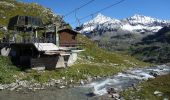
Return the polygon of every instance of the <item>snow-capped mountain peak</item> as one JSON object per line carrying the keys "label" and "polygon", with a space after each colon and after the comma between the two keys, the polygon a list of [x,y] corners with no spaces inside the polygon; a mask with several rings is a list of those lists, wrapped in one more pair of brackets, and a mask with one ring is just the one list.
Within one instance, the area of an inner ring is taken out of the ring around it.
{"label": "snow-capped mountain peak", "polygon": [[127,21],[128,19],[129,23],[134,24],[150,24],[156,22],[161,22],[161,20],[158,20],[158,19],[147,16],[135,14],[135,15],[131,17],[126,19]]}
{"label": "snow-capped mountain peak", "polygon": [[151,33],[156,32],[160,29],[165,26],[170,25],[170,21],[166,20],[162,20],[154,18],[147,16],[136,14],[134,16],[121,20],[116,19],[108,17],[100,13],[96,16],[96,17],[88,22],[87,22],[83,24],[83,30],[82,28],[81,32],[86,33],[90,32],[95,29],[96,30],[101,30],[99,31],[103,30],[107,31],[108,29],[109,31],[112,30],[119,29],[127,31],[138,32],[138,33],[149,32]]}
{"label": "snow-capped mountain peak", "polygon": [[84,24],[94,23],[99,24],[103,24],[109,22],[113,22],[111,23],[117,22],[121,22],[119,20],[115,19],[113,19],[104,15],[100,13],[95,17],[95,18]]}

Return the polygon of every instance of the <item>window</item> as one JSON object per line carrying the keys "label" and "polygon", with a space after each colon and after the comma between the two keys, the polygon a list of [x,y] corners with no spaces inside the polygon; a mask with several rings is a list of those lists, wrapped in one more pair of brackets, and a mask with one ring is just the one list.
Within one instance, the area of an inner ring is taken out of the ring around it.
{"label": "window", "polygon": [[73,34],[72,39],[74,39],[75,41],[76,36],[74,35]]}

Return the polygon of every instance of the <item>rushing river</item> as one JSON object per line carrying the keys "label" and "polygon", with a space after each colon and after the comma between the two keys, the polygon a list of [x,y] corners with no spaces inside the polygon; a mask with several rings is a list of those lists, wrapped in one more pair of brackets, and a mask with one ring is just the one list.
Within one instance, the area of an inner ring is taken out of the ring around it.
{"label": "rushing river", "polygon": [[[155,78],[155,76],[160,75],[170,74],[170,67],[165,65],[161,65],[163,66],[152,67],[144,68],[132,69],[134,70],[128,70],[125,72],[118,73],[118,74],[113,76],[106,79],[96,81],[86,85],[73,88],[65,89],[50,88],[50,89],[33,92],[23,93],[25,92],[19,92],[11,91],[13,92],[7,91],[1,91],[0,94],[0,100],[97,100],[102,98],[101,96],[106,94],[107,92],[107,88],[110,87],[114,87],[114,89],[121,91],[128,88],[133,86],[139,83],[140,82],[147,80],[150,78]],[[91,91],[92,92],[97,95],[92,97],[88,95]],[[104,100],[103,98],[102,100]]]}

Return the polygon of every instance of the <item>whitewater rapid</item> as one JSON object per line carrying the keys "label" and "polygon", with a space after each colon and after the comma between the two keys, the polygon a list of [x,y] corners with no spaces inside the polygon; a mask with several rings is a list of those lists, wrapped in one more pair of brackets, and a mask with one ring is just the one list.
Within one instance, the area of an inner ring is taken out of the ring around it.
{"label": "whitewater rapid", "polygon": [[161,65],[161,66],[150,67],[146,68],[140,68],[129,70],[128,70],[125,72],[118,73],[118,74],[109,78],[93,82],[82,87],[87,88],[91,88],[92,92],[96,95],[100,95],[99,96],[107,94],[107,91],[109,87],[111,87],[115,89],[116,90],[121,92],[123,90],[138,84],[140,82],[145,81],[151,78],[154,78],[158,76],[165,75],[170,73],[170,67],[165,65]]}

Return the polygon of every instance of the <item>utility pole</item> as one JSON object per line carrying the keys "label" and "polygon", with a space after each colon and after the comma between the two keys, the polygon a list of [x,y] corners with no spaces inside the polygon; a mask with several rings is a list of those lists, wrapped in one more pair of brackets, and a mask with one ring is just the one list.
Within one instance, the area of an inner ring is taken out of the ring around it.
{"label": "utility pole", "polygon": [[[63,23],[62,22],[63,17],[61,17],[60,22],[56,22],[53,20],[53,24],[55,29],[55,35],[56,37],[55,37],[55,41],[56,43],[55,44],[59,47],[59,45],[60,43],[59,43],[59,34],[58,34],[58,31],[62,28],[63,28]],[[61,23],[60,23],[61,22]]]}

